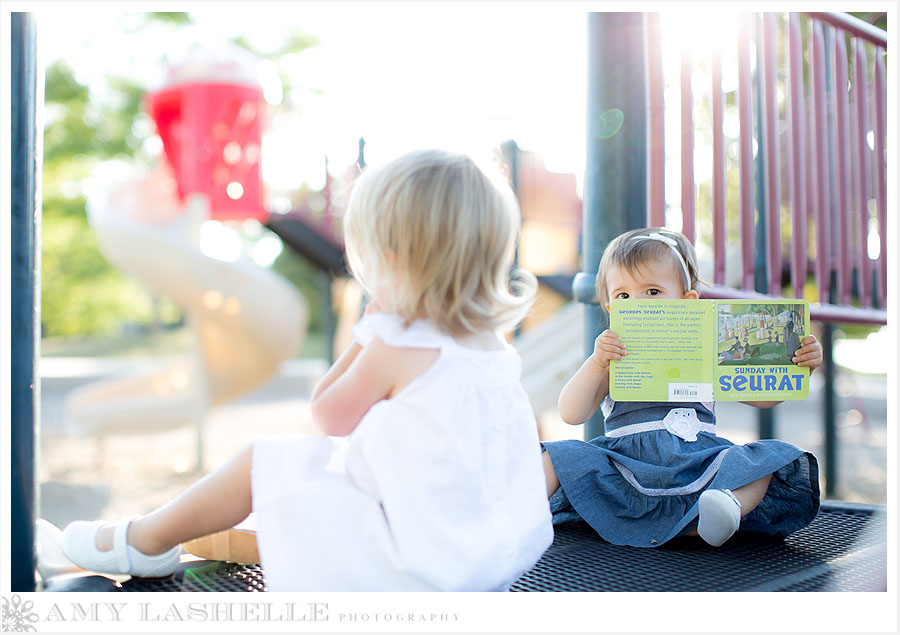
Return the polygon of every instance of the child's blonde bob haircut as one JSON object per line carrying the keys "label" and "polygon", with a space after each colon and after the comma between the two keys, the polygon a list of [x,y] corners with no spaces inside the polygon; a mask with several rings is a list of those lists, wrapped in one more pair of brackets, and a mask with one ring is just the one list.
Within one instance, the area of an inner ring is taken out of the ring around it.
{"label": "child's blonde bob haircut", "polygon": [[469,157],[438,150],[422,150],[406,154],[378,168],[367,170],[354,184],[344,220],[344,234],[349,267],[362,286],[387,311],[398,314],[409,323],[417,319],[430,319],[443,331],[456,335],[487,330],[509,330],[524,317],[534,300],[537,284],[533,275],[521,270],[510,272],[521,222],[518,205],[508,183],[498,174],[490,176]]}
{"label": "child's blonde bob haircut", "polygon": [[[614,267],[622,268],[630,272],[639,272],[650,263],[664,263],[672,267],[684,281],[682,271],[686,268],[689,281],[684,291],[696,290],[699,282],[696,255],[693,246],[682,233],[669,229],[652,227],[632,230],[619,235],[608,244],[601,259],[596,280],[596,294],[604,307],[610,302],[607,281],[608,272]],[[682,260],[681,262],[671,246],[664,241],[644,239],[654,233],[674,241]]]}

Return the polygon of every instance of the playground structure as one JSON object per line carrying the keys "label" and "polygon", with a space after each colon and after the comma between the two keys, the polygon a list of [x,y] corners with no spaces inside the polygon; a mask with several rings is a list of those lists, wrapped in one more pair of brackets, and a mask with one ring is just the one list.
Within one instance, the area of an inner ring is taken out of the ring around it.
{"label": "playground structure", "polygon": [[[798,240],[799,232],[795,232],[790,241],[793,247],[790,268],[783,270],[774,264],[781,256],[782,241],[772,231],[780,222],[778,207],[771,204],[773,198],[784,199],[778,187],[779,178],[773,186],[770,169],[785,171],[792,165],[787,159],[800,157],[811,148],[812,140],[803,131],[826,123],[815,107],[820,97],[815,91],[803,109],[784,114],[803,122],[803,130],[782,121],[766,99],[774,94],[772,84],[779,81],[794,88],[802,74],[793,66],[789,78],[779,78],[773,69],[771,42],[761,71],[757,75],[751,89],[766,114],[756,140],[762,149],[758,157],[755,183],[746,178],[747,157],[741,153],[741,233],[737,250],[733,249],[735,237],[724,230],[724,137],[721,123],[722,93],[713,86],[714,140],[718,154],[714,183],[713,238],[713,259],[700,261],[702,277],[716,283],[704,293],[708,297],[746,297],[748,279],[753,289],[779,296],[781,280],[776,280],[776,271],[790,281],[795,294],[799,292],[798,282],[807,247]],[[523,217],[523,228],[519,253],[521,265],[537,273],[542,284],[535,318],[526,321],[524,332],[514,341],[526,364],[523,376],[537,414],[556,405],[553,396],[577,367],[576,345],[569,336],[573,331],[586,328],[584,317],[572,307],[561,310],[566,300],[573,296],[572,275],[577,266],[578,256],[576,247],[582,219],[581,202],[575,194],[574,176],[549,173],[539,164],[539,160],[510,142],[504,149],[510,180],[519,198]],[[343,248],[331,202],[334,180],[328,173],[324,194],[327,206],[323,215],[301,208],[286,214],[267,215],[261,208],[256,215],[289,246],[302,254],[326,274],[320,289],[325,294],[325,307],[332,306],[330,277],[345,275]],[[877,323],[885,319],[883,309],[859,309],[848,305],[852,290],[858,298],[865,298],[883,286],[884,251],[873,267],[864,255],[865,247],[847,253],[845,243],[838,241],[843,257],[834,264],[839,265],[840,301],[836,304],[814,304],[813,317],[842,317],[851,321]],[[621,204],[625,214],[610,219],[610,227],[629,215],[628,224],[666,224],[663,188],[661,108],[650,108],[646,128],[649,149],[646,193],[647,219],[639,219],[633,210],[640,207],[641,193],[631,192],[628,201]],[[694,200],[696,190],[689,162],[683,159],[681,215],[683,230],[695,240],[702,220],[695,219]],[[803,187],[790,189],[791,199],[798,211],[793,223],[803,223],[813,202],[822,197],[817,189],[813,197],[810,175],[794,169],[790,176]],[[863,223],[851,222],[843,208],[835,207],[831,214],[841,213],[841,220],[856,245],[866,241],[869,225],[882,223],[884,198],[876,192],[875,203],[881,202],[879,213]],[[840,172],[843,194],[848,195],[853,184],[859,201],[865,198],[860,188],[874,186],[877,179],[870,178],[865,167],[870,161],[866,160],[851,173]],[[652,100],[661,96],[658,51],[652,47],[648,51],[647,70]],[[864,128],[867,114],[865,90],[854,86],[852,94],[855,130]],[[755,186],[759,193],[766,193],[757,202],[765,212],[755,228],[747,219],[748,202],[747,193]],[[688,108],[683,117],[682,156],[691,156],[694,151],[692,129],[695,125]],[[575,299],[593,303],[592,273],[576,277]],[[781,27],[790,38],[786,50],[796,58],[799,43],[796,36],[799,18],[795,15]],[[685,103],[693,99],[689,86],[693,62],[688,54],[683,61],[681,82]],[[761,42],[770,42],[774,16],[766,15],[765,20],[753,25]],[[746,149],[752,126],[746,120],[750,113],[741,100],[742,131],[738,144]],[[821,66],[824,62],[821,52],[813,46],[823,23],[811,22],[810,42],[813,49],[812,59]],[[774,436],[772,412],[760,414],[760,436]],[[612,145],[640,127],[633,119],[628,119],[619,134],[607,140]],[[655,14],[646,14],[647,32],[658,36],[659,18]],[[332,315],[325,315],[326,335],[330,342],[335,330]],[[777,138],[786,125],[792,136],[780,134],[786,140],[772,144],[769,134]],[[738,255],[741,262],[729,262],[730,274],[726,281],[725,258]],[[615,180],[605,174],[595,181],[603,187]],[[858,143],[865,135],[856,131],[854,141],[864,157],[866,152]],[[757,254],[748,260],[746,248],[755,242]],[[752,93],[743,74],[741,96]],[[838,39],[830,36],[835,56],[841,52]],[[603,432],[599,422],[592,422],[593,430],[587,437]],[[866,58],[866,50],[856,46],[857,61]],[[816,222],[817,240],[828,223]],[[810,79],[811,89],[822,88],[816,75]],[[778,147],[793,144],[791,156]],[[743,64],[747,62],[747,50],[739,51]],[[810,267],[818,279],[823,279],[819,268]],[[866,290],[869,273],[876,283]],[[746,23],[741,32],[742,41],[749,33]],[[221,203],[232,204],[232,200],[220,194]],[[713,60],[714,66],[721,67],[722,59]],[[875,303],[884,307],[883,298],[878,298]],[[886,232],[878,233],[883,245]],[[744,238],[748,228],[753,238]],[[623,177],[616,187],[629,181]],[[726,236],[732,241],[726,250]],[[830,281],[826,279],[821,285],[827,287]],[[224,175],[224,165],[217,168]],[[867,215],[866,204],[860,207]],[[813,67],[810,74],[820,71]],[[878,77],[877,65],[873,77]],[[829,481],[837,480],[833,473]],[[610,174],[621,166],[614,166]]]}
{"label": "playground structure", "polygon": [[[844,13],[739,13],[735,26],[737,87],[734,96],[739,131],[736,138],[726,138],[724,120],[726,100],[722,70],[725,65],[720,49],[712,47],[709,53],[712,151],[713,157],[709,233],[712,250],[712,286],[703,290],[702,297],[728,299],[802,298],[813,287],[810,320],[820,323],[824,357],[823,462],[826,497],[836,495],[838,483],[834,348],[836,324],[887,325],[886,91],[884,69],[887,40],[886,32]],[[574,298],[585,304],[585,353],[606,323],[594,292],[595,273],[605,244],[621,233],[636,227],[666,225],[670,217],[665,198],[666,166],[664,79],[660,43],[661,20],[658,13],[590,14],[589,112],[595,114],[617,109],[627,113],[619,133],[606,138],[601,117],[589,117],[586,172],[583,268],[573,281]],[[695,54],[687,46],[681,50],[679,89],[681,106],[680,146],[680,228],[689,239],[696,242],[702,218],[696,209],[694,92]],[[728,149],[736,157],[738,229],[729,228],[726,210]],[[740,245],[740,283],[731,287],[726,280],[726,237]],[[773,410],[759,411],[759,438],[775,437]],[[589,421],[587,436],[603,434],[600,416]]]}
{"label": "playground structure", "polygon": [[300,347],[308,319],[306,302],[288,281],[246,259],[226,263],[203,253],[199,242],[201,225],[210,220],[265,219],[259,161],[265,102],[241,52],[211,56],[199,48],[180,66],[171,68],[167,85],[145,99],[164,144],[167,166],[110,188],[88,201],[88,217],[102,251],[110,262],[182,307],[195,340],[194,352],[183,359],[139,367],[122,376],[101,379],[70,392],[66,401],[67,426],[74,434],[100,436],[112,433],[142,433],[193,424],[197,433],[197,468],[203,467],[203,430],[206,410],[228,402],[261,385]]}
{"label": "playground structure", "polygon": [[[808,547],[789,547],[782,553],[775,553],[765,544],[752,544],[750,550],[740,543],[731,555],[723,551],[720,559],[715,562],[723,568],[714,577],[708,574],[709,553],[702,559],[692,557],[690,550],[674,552],[674,562],[669,566],[656,560],[652,565],[654,577],[649,588],[628,585],[646,581],[650,564],[636,564],[634,553],[613,549],[607,549],[608,545],[600,545],[588,535],[572,536],[579,531],[560,532],[554,552],[548,552],[547,558],[525,577],[531,580],[541,578],[547,590],[579,590],[610,589],[605,581],[599,586],[604,568],[616,571],[618,580],[624,579],[625,574],[635,573],[634,581],[626,584],[624,590],[684,590],[683,584],[690,565],[698,567],[696,590],[723,590],[721,583],[738,579],[734,572],[750,572],[750,586],[735,586],[733,590],[837,590],[847,588],[842,586],[844,578],[837,574],[842,567],[846,567],[848,575],[862,570],[877,573],[877,564],[883,566],[883,543],[881,539],[884,529],[883,523],[867,520],[871,517],[877,520],[883,514],[877,510],[854,510],[852,506],[832,506],[824,505],[820,525],[810,529],[815,536]],[[632,178],[632,154],[641,154],[645,148],[642,136],[625,136],[634,133],[626,121],[622,136],[599,144],[596,140],[600,136],[592,134],[587,183],[592,185],[585,198],[584,267],[585,273],[575,279],[573,292],[576,298],[589,304],[583,318],[584,328],[582,344],[590,345],[594,335],[602,325],[599,311],[592,306],[594,300],[590,276],[606,240],[631,226],[643,225],[660,217],[648,215],[648,209],[634,209],[622,204],[622,200],[642,200],[646,193],[649,203],[646,207],[654,209],[653,198],[647,188],[648,183],[659,182],[652,179]],[[629,82],[643,84],[643,60],[638,50],[643,50],[644,34],[640,39],[641,47],[629,46],[635,43],[633,36],[626,36],[623,44],[621,33],[634,33],[633,24],[634,14],[623,14],[619,16],[599,16],[591,22],[592,62],[590,82],[592,86],[602,83],[609,94],[618,95],[629,92],[633,87]],[[851,290],[865,284],[871,293],[862,293],[864,305],[875,304],[864,308],[846,306],[838,299],[833,304],[823,303],[813,307],[813,320],[852,321],[874,324],[885,323],[884,296],[876,296],[870,303],[867,299],[880,284],[875,272],[880,270],[881,262],[874,268],[863,258],[858,270],[849,270],[856,275],[855,282],[845,288]],[[754,228],[752,213],[742,215],[742,223],[748,214],[751,219],[748,231],[741,236],[744,245],[751,244],[750,272],[766,271],[766,239],[761,238],[770,234],[761,230],[760,224],[771,218],[767,212],[758,217]],[[797,555],[812,554],[815,558],[801,558],[773,574],[769,568],[754,568],[751,556],[767,557],[771,553],[776,554],[778,562],[785,563]],[[721,294],[730,293],[740,297],[754,297],[762,291],[778,295],[779,288],[767,289],[761,286],[755,291],[756,281],[744,275],[741,289],[720,289]],[[617,66],[607,61],[614,56],[620,59],[637,59],[642,71],[635,76],[630,64],[622,64],[622,76],[600,77],[598,69],[608,70]],[[575,549],[579,553],[591,552],[591,557],[577,557],[580,576],[574,585],[553,575],[571,570],[571,556]],[[874,529],[875,541],[860,552],[854,545],[852,539],[858,535],[861,529],[868,534]],[[222,584],[225,579],[232,581],[243,573],[231,569],[208,581],[207,585]],[[824,19],[811,21],[812,40],[818,40],[826,23]],[[14,439],[14,456],[28,456],[27,440],[21,441]],[[640,26],[652,41],[653,16],[649,14],[643,17],[645,24]],[[28,528],[13,531],[14,539],[22,545],[28,541]],[[14,478],[23,479],[22,498],[27,499],[28,486],[23,473],[14,471]],[[752,190],[752,181],[742,180],[742,207],[753,200],[746,198],[743,188],[748,187]],[[593,93],[591,108],[600,111],[607,106]],[[857,25],[846,31],[833,30],[842,33],[868,33],[863,27]],[[827,223],[828,214],[837,214],[837,207],[831,207],[816,225]],[[14,570],[28,572],[28,563],[19,559]],[[761,161],[754,166],[751,162],[749,170],[761,170],[767,166]],[[609,552],[602,555],[589,551],[595,546]],[[876,284],[866,285],[867,269]],[[608,171],[603,179],[596,178],[601,168]],[[613,210],[631,210],[617,218]],[[827,278],[833,279],[834,271],[826,266]],[[765,21],[763,15],[749,18],[761,23]],[[867,189],[873,185],[873,180],[866,177],[865,183]],[[26,515],[21,524],[27,525],[32,522]],[[886,251],[881,249],[882,262],[886,261]],[[853,531],[845,531],[852,519]],[[719,231],[725,228],[717,225],[716,236],[720,236]],[[151,586],[141,586],[139,590],[151,590]],[[840,519],[834,524],[828,524],[831,518]],[[883,222],[880,237],[885,236]],[[877,225],[879,220],[876,214],[873,222]],[[571,318],[571,324],[579,323],[575,318]],[[19,577],[20,588],[26,588]],[[253,590],[263,587],[261,581]],[[828,346],[830,341],[826,338],[822,341]],[[651,157],[648,152],[641,161]],[[613,160],[619,165],[608,166]],[[840,544],[834,549],[835,538]],[[750,141],[742,137],[742,144]],[[630,149],[622,153],[622,146]],[[857,254],[865,253],[857,247]],[[833,266],[836,260],[828,258]],[[23,407],[22,416],[28,415]],[[826,347],[826,357],[831,355]],[[601,215],[602,206],[607,210]],[[750,92],[749,86],[745,86],[746,92]],[[768,156],[762,151],[760,157]],[[716,240],[717,250],[721,244]],[[790,27],[794,26],[794,15]],[[748,227],[742,224],[742,231]],[[837,181],[829,181],[836,186]],[[882,45],[886,48],[886,39]],[[828,294],[822,294],[824,300]],[[831,325],[826,322],[826,329]],[[27,508],[27,500],[23,506]]]}

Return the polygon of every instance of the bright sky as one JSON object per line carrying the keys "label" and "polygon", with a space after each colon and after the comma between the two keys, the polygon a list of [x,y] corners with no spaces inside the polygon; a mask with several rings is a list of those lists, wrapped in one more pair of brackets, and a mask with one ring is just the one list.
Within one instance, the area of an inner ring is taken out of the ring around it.
{"label": "bright sky", "polygon": [[322,186],[324,155],[341,168],[356,159],[358,137],[366,137],[366,161],[374,164],[413,149],[432,145],[483,156],[504,140],[515,139],[522,148],[543,153],[550,169],[575,173],[582,178],[585,150],[586,7],[582,5],[464,4],[349,4],[294,3],[250,4],[187,4],[196,21],[196,27],[182,30],[177,41],[162,37],[156,27],[131,35],[122,31],[129,18],[110,8],[124,5],[91,5],[72,10],[60,5],[39,14],[40,45],[46,61],[63,55],[84,83],[108,71],[144,78],[150,86],[161,80],[163,54],[177,60],[194,41],[216,43],[223,38],[244,35],[262,50],[276,46],[291,27],[318,37],[319,46],[283,60],[298,90],[299,113],[271,123],[263,157],[266,180],[276,186],[297,186],[303,179],[314,187]]}

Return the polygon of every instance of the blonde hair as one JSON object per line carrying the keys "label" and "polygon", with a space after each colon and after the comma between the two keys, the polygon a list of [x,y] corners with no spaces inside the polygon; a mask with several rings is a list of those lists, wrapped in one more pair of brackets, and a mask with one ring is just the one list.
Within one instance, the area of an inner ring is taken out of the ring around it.
{"label": "blonde hair", "polygon": [[409,323],[417,319],[430,318],[441,330],[454,334],[511,328],[525,316],[535,297],[537,284],[533,275],[523,270],[511,271],[521,221],[518,204],[507,182],[498,173],[490,175],[469,157],[438,150],[423,150],[406,154],[381,167],[367,170],[354,184],[344,220],[344,233],[349,269],[370,295],[379,287],[391,296],[377,298],[386,310],[398,314]]}
{"label": "blonde hair", "polygon": [[663,241],[640,239],[655,233],[674,241],[687,269],[690,286],[683,291],[696,290],[699,281],[697,262],[694,247],[682,233],[670,229],[650,227],[632,230],[618,236],[607,246],[601,259],[596,280],[596,291],[603,307],[609,302],[607,279],[609,271],[614,267],[620,267],[630,272],[640,271],[650,263],[665,263],[671,265],[678,274],[679,279],[684,281],[682,264],[670,246]]}

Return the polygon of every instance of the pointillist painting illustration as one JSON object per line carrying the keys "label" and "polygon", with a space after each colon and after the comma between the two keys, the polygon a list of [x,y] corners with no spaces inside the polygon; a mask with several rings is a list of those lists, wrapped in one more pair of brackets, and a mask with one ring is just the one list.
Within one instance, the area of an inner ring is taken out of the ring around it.
{"label": "pointillist painting illustration", "polygon": [[792,304],[778,304],[770,302],[759,303],[718,304],[718,342],[717,357],[719,366],[756,364],[761,365],[778,365],[791,364],[791,358],[808,332],[805,317],[806,306],[800,303]]}

